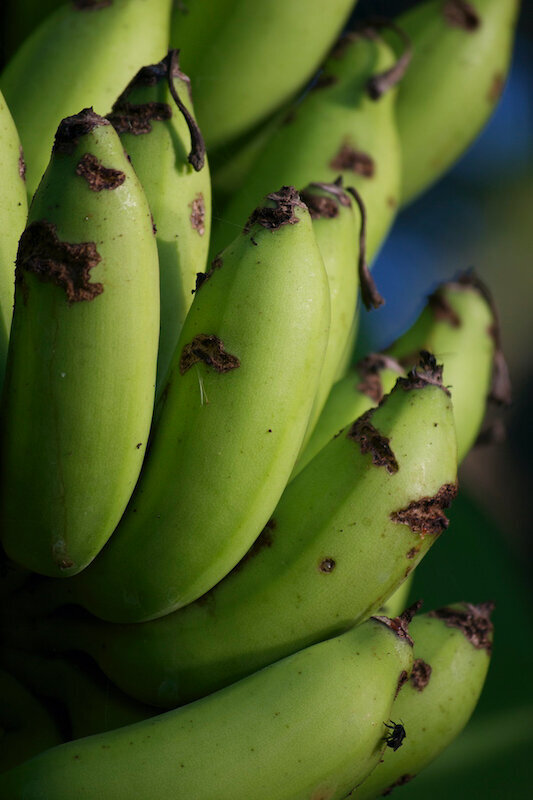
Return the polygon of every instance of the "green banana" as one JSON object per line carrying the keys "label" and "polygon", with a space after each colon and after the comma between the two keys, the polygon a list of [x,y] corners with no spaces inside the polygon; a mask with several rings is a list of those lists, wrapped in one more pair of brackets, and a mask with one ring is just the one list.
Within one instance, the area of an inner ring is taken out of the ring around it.
{"label": "green banana", "polygon": [[161,389],[187,312],[192,302],[197,273],[205,271],[211,224],[211,192],[209,174],[202,137],[193,117],[188,77],[179,69],[177,51],[172,51],[158,64],[142,68],[115,103],[108,117],[118,132],[148,199],[155,225],[160,267],[160,294],[161,312],[157,386]]}
{"label": "green banana", "polygon": [[387,355],[372,353],[358,362],[350,371],[348,375],[335,383],[309,440],[297,461],[292,474],[293,479],[331,439],[342,428],[382,401],[383,397],[391,391],[399,375],[404,375],[404,370],[397,360]]}
{"label": "green banana", "polygon": [[[238,136],[261,121],[299,91],[312,76],[345,23],[356,0],[329,0],[326,11],[322,0],[269,0],[267,4],[238,0],[211,0],[208,15],[203,0],[193,0],[184,7],[178,3],[174,8],[171,32],[171,45],[183,49],[183,68],[191,77],[198,119],[209,147],[216,147]],[[304,185],[307,180],[294,185]]]}
{"label": "green banana", "polygon": [[[38,620],[34,631],[21,624],[12,627],[23,648],[31,641],[49,648],[86,650],[114,683],[138,700],[163,707],[175,706],[204,695],[309,644],[341,632],[378,609],[418,563],[447,523],[444,511],[456,493],[456,447],[450,398],[440,382],[441,370],[427,354],[421,366],[404,379],[400,378],[394,390],[377,410],[369,412],[331,441],[287,487],[268,525],[240,564],[220,583],[194,603],[160,619],[133,625],[106,624],[96,619],[62,619],[62,615]],[[36,605],[46,609],[46,599]]]}
{"label": "green banana", "polygon": [[[395,57],[390,49],[376,33],[363,32],[343,37],[326,63],[321,79],[294,109],[294,113],[273,135],[250,170],[245,183],[224,210],[221,221],[214,226],[212,252],[217,252],[228,240],[235,225],[243,224],[247,211],[273,185],[285,183],[301,187],[313,182],[333,183],[341,174],[345,184],[355,186],[363,198],[368,218],[367,257],[371,261],[393,221],[400,190],[400,153],[394,117],[395,90],[389,88],[377,100],[372,88],[392,67]],[[371,299],[363,296],[365,304]]]}
{"label": "green banana", "polygon": [[450,167],[479,133],[493,111],[502,91],[509,67],[515,25],[520,3],[515,0],[431,0],[416,6],[399,17],[398,22],[410,37],[413,45],[412,64],[400,87],[397,103],[397,120],[403,163],[401,201],[405,205],[426,189]]}
{"label": "green banana", "polygon": [[168,51],[171,0],[73,0],[65,4],[43,22],[24,43],[4,70],[0,84],[17,125],[27,160],[27,184],[30,197],[35,190],[46,167],[55,131],[61,119],[78,112],[80,108],[92,106],[98,113],[105,114],[127,82],[143,65],[157,62]]}
{"label": "green banana", "polygon": [[0,396],[4,379],[5,365],[12,314],[14,291],[14,265],[19,238],[26,224],[27,212],[27,199],[25,183],[25,163],[18,135],[12,117],[3,97],[0,92],[0,229],[2,233],[0,240]]}
{"label": "green banana", "polygon": [[403,621],[376,617],[330,641],[319,643],[264,669],[200,701],[137,724],[55,748],[4,775],[0,787],[1,800],[17,797],[33,800],[47,796],[58,800],[80,798],[159,800],[190,797],[196,800],[320,800],[341,800],[353,786],[361,783],[378,761],[383,750],[384,720],[388,719],[397,687],[412,665],[412,643]]}
{"label": "green banana", "polygon": [[24,762],[50,747],[54,747],[63,741],[55,721],[43,705],[17,679],[0,667],[0,787],[3,782],[3,773]]}
{"label": "green banana", "polygon": [[244,231],[215,261],[209,271],[199,277],[195,298],[182,331],[162,398],[149,452],[136,491],[115,534],[87,572],[57,589],[99,616],[112,621],[138,622],[160,616],[196,599],[229,572],[249,548],[267,522],[285,486],[302,441],[321,370],[329,327],[329,290],[325,271],[314,236],[309,212],[293,187],[283,187],[253,213]]}
{"label": "green banana", "polygon": [[5,551],[15,562],[49,576],[69,576],[83,569],[103,546],[120,519],[139,474],[152,416],[157,349],[159,296],[157,251],[148,204],[116,133],[108,121],[88,109],[63,121],[58,129],[51,161],[31,207],[28,226],[21,237],[17,258],[15,305],[1,418],[0,528]]}
{"label": "green banana", "polygon": [[387,751],[377,767],[356,791],[357,800],[367,800],[389,794],[393,788],[405,785],[455,739],[467,722],[477,703],[489,666],[492,642],[491,605],[460,603],[415,617],[410,627],[410,633],[414,640],[414,662],[410,678],[403,687],[394,703],[391,714],[393,718],[401,720],[407,734],[405,742],[397,753]]}
{"label": "green banana", "polygon": [[157,709],[140,704],[125,695],[110,684],[92,664],[66,657],[44,657],[36,654],[4,648],[2,655],[2,663],[15,676],[39,696],[53,701],[66,711],[70,728],[70,738],[77,739],[125,726],[153,716],[157,713]]}
{"label": "green banana", "polygon": [[420,349],[428,349],[444,362],[443,381],[451,389],[458,445],[458,459],[460,463],[474,444],[482,423],[488,396],[501,404],[508,404],[511,398],[509,376],[501,348],[498,314],[488,288],[473,273],[466,273],[459,276],[457,280],[442,284],[430,297],[427,305],[414,325],[388,349],[388,354],[410,367]]}

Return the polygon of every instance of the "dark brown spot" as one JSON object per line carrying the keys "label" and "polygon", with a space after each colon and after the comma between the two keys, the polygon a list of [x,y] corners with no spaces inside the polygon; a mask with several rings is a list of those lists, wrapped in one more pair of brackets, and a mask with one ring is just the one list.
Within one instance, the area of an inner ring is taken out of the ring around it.
{"label": "dark brown spot", "polygon": [[97,192],[104,190],[114,190],[123,184],[126,178],[125,173],[119,170],[104,166],[94,154],[90,153],[85,153],[77,164],[75,173],[86,180],[91,190]]}
{"label": "dark brown spot", "polygon": [[329,197],[304,190],[300,194],[308,209],[312,219],[331,218],[337,217],[339,213],[339,208],[338,204],[333,197]]}
{"label": "dark brown spot", "polygon": [[403,369],[397,360],[389,356],[382,354],[371,353],[367,356],[358,362],[355,368],[359,374],[361,381],[356,385],[356,389],[366,395],[378,405],[383,398],[383,388],[380,374],[382,370],[387,368],[403,374]]}
{"label": "dark brown spot", "polygon": [[428,685],[432,671],[432,667],[420,657],[414,660],[411,672],[410,679],[411,684],[416,691],[421,692]]}
{"label": "dark brown spot", "polygon": [[374,616],[371,618],[389,628],[397,637],[406,641],[411,646],[413,646],[413,641],[408,631],[408,627],[414,615],[419,609],[421,605],[421,601],[417,601],[399,616],[394,618],[390,618],[386,616]]}
{"label": "dark brown spot", "polygon": [[496,73],[493,77],[489,90],[487,98],[489,102],[494,103],[498,101],[503,91],[505,84],[505,76],[500,73]]}
{"label": "dark brown spot", "polygon": [[372,424],[370,420],[375,409],[371,409],[366,412],[353,423],[348,432],[347,437],[358,443],[362,454],[371,453],[372,461],[376,466],[384,467],[389,474],[393,474],[397,472],[399,468],[396,458],[389,444],[389,439],[381,434]]}
{"label": "dark brown spot", "polygon": [[31,272],[43,281],[53,283],[65,290],[69,303],[92,300],[104,291],[102,283],[90,283],[90,272],[102,260],[94,242],[74,243],[63,242],[58,239],[56,225],[43,220],[31,223],[22,234],[19,244],[16,265],[16,282],[24,284],[23,271]]}
{"label": "dark brown spot", "polygon": [[153,101],[141,104],[133,104],[125,102],[118,106],[118,100],[107,118],[119,134],[128,133],[134,135],[148,134],[152,129],[152,123],[156,121],[165,121],[171,119],[172,115],[172,109],[167,103],[157,102]]}
{"label": "dark brown spot", "polygon": [[400,377],[396,382],[394,389],[402,389],[408,391],[415,389],[422,389],[430,385],[434,385],[441,389],[450,397],[449,389],[443,385],[442,380],[443,365],[437,365],[435,357],[427,351],[423,350],[420,353],[418,365],[411,369],[406,377]]}
{"label": "dark brown spot", "polygon": [[83,11],[99,10],[108,7],[112,5],[113,0],[74,0],[74,5],[76,9]]}
{"label": "dark brown spot", "polygon": [[24,182],[26,179],[26,165],[22,145],[19,145],[19,156],[18,163],[19,175]]}
{"label": "dark brown spot", "polygon": [[331,573],[334,569],[336,565],[336,561],[331,557],[327,557],[320,561],[319,570],[324,573]]}
{"label": "dark brown spot", "polygon": [[441,286],[432,294],[428,298],[428,305],[433,314],[434,318],[439,321],[448,322],[452,328],[457,328],[461,326],[461,320],[451,305],[445,293],[445,286]]}
{"label": "dark brown spot", "polygon": [[157,227],[155,223],[154,218],[152,213],[150,213],[151,222],[153,235],[155,236],[157,233]]}
{"label": "dark brown spot", "polygon": [[446,607],[429,612],[428,616],[442,620],[448,627],[457,628],[463,632],[469,642],[477,649],[485,649],[489,654],[492,649],[492,643],[493,625],[490,617],[495,605],[491,602],[478,604],[463,603],[461,607]]}
{"label": "dark brown spot", "polygon": [[67,117],[61,121],[56,133],[52,152],[68,155],[73,153],[78,143],[80,138],[88,134],[97,127],[111,124],[106,118],[100,116],[94,112],[92,108],[86,108],[77,114]]}
{"label": "dark brown spot", "polygon": [[142,446],[142,442],[140,442],[136,444],[136,449],[140,449]]}
{"label": "dark brown spot", "polygon": [[59,569],[64,570],[70,569],[74,566],[74,562],[69,558],[64,557],[56,562],[59,568]]}
{"label": "dark brown spot", "polygon": [[198,193],[189,205],[191,212],[190,219],[192,227],[197,231],[200,236],[203,236],[205,232],[205,207],[204,198],[202,193]]}
{"label": "dark brown spot", "polygon": [[375,173],[375,163],[373,159],[369,154],[356,150],[346,143],[344,143],[330,163],[331,168],[337,170],[347,170],[368,178],[373,177]]}
{"label": "dark brown spot", "polygon": [[294,212],[296,207],[305,208],[304,204],[301,200],[299,194],[293,186],[283,186],[278,192],[274,192],[268,195],[266,199],[272,201],[275,205],[256,208],[248,220],[244,228],[243,233],[248,233],[254,224],[258,224],[265,228],[272,230],[276,230],[287,224],[295,224],[299,221]]}
{"label": "dark brown spot", "polygon": [[408,674],[406,670],[403,670],[400,674],[398,681],[395,697],[397,697],[400,691],[405,684],[408,680],[409,678]]}
{"label": "dark brown spot", "polygon": [[395,788],[406,785],[409,781],[410,782],[416,775],[405,774],[400,777],[383,792],[381,796],[386,796],[390,795]]}
{"label": "dark brown spot", "polygon": [[194,364],[201,362],[212,368],[217,372],[224,373],[240,367],[240,362],[238,358],[226,351],[223,343],[216,335],[210,334],[198,334],[194,339],[183,347],[179,367],[182,375],[190,369]]}
{"label": "dark brown spot", "polygon": [[392,209],[396,208],[398,204],[398,202],[396,198],[392,196],[388,196],[386,200],[387,205]]}
{"label": "dark brown spot", "polygon": [[406,558],[409,559],[413,559],[418,553],[420,548],[418,547],[412,547],[406,554]]}
{"label": "dark brown spot", "polygon": [[449,521],[445,515],[444,510],[448,508],[457,494],[457,484],[444,484],[433,497],[424,497],[413,501],[406,507],[390,514],[391,521],[407,525],[413,533],[419,533],[422,539],[425,535],[439,535],[448,527]]}
{"label": "dark brown spot", "polygon": [[223,260],[220,254],[214,258],[211,264],[210,268],[207,272],[203,273],[197,273],[196,278],[196,284],[193,293],[198,291],[203,284],[210,278],[216,269],[220,269],[223,264]]}
{"label": "dark brown spot", "polygon": [[469,32],[474,32],[481,26],[481,20],[475,8],[470,3],[465,0],[447,0],[444,5],[443,10],[443,14],[446,21],[450,26],[459,28]]}

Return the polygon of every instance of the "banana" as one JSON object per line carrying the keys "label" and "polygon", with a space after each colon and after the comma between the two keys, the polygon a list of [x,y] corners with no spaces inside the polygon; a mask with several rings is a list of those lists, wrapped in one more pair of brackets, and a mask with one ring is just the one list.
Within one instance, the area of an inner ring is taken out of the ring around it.
{"label": "banana", "polygon": [[[364,415],[330,442],[287,487],[263,533],[230,575],[194,603],[160,619],[133,625],[108,624],[94,618],[64,619],[60,611],[26,629],[22,623],[12,627],[23,648],[30,642],[46,648],[83,650],[92,656],[113,682],[137,700],[168,708],[198,698],[315,641],[338,634],[380,608],[418,563],[447,523],[444,511],[456,493],[456,446],[450,398],[440,382],[441,370],[427,354],[421,366],[399,382],[379,408]],[[47,607],[45,599],[36,605]]]}
{"label": "banana", "polygon": [[105,114],[127,82],[143,65],[157,62],[168,50],[171,0],[73,0],[65,4],[43,22],[24,43],[4,70],[0,84],[20,134],[27,161],[27,186],[30,197],[34,192],[47,165],[54,134],[61,119],[78,112],[80,108],[92,106],[99,114]]}
{"label": "banana", "polygon": [[70,731],[70,738],[76,739],[129,725],[154,715],[158,710],[136,702],[122,693],[110,684],[92,664],[66,657],[44,657],[38,654],[25,652],[4,648],[2,655],[2,664],[37,695],[49,701],[54,701],[67,715]]}
{"label": "banana", "polygon": [[[60,744],[63,740],[56,724],[49,712],[23,685],[5,670],[0,668],[0,774],[22,763],[50,747]],[[3,782],[3,774],[0,778],[0,786]]]}
{"label": "banana", "polygon": [[430,297],[427,305],[414,325],[388,349],[388,354],[410,366],[420,349],[428,349],[444,362],[443,380],[451,391],[458,443],[458,458],[460,463],[472,447],[479,432],[485,412],[487,396],[499,404],[510,404],[511,392],[508,371],[502,351],[498,313],[489,290],[483,282],[472,273],[464,273],[456,280],[441,285]]}
{"label": "banana", "polygon": [[326,8],[321,0],[270,0],[267,4],[238,0],[211,0],[208,15],[203,0],[193,0],[184,5],[175,4],[171,32],[171,46],[183,49],[183,68],[191,77],[199,123],[205,135],[209,148],[218,146],[238,136],[261,121],[299,91],[311,77],[340,32],[356,0],[329,0]]}
{"label": "banana", "polygon": [[346,185],[353,185],[363,197],[368,217],[367,254],[370,262],[393,221],[400,190],[400,153],[394,117],[395,89],[388,89],[377,100],[372,88],[390,69],[395,60],[392,51],[376,33],[363,32],[343,37],[326,63],[320,80],[294,109],[291,115],[269,140],[251,169],[244,184],[224,210],[219,224],[214,226],[212,252],[216,253],[231,237],[234,226],[243,224],[247,212],[270,187],[282,183],[304,186],[312,182],[333,183],[341,174]]}
{"label": "banana", "polygon": [[292,474],[293,479],[331,439],[338,431],[382,401],[384,396],[392,390],[399,375],[404,375],[404,370],[397,360],[387,355],[371,353],[356,364],[346,377],[335,383],[309,440],[297,461]]}
{"label": "banana", "polygon": [[138,477],[145,449],[152,414],[157,353],[159,296],[157,252],[148,204],[116,133],[108,121],[88,109],[60,123],[49,167],[33,201],[28,225],[21,238],[17,257],[15,309],[9,349],[1,422],[0,528],[5,551],[16,562],[44,575],[69,576],[81,570],[94,558],[118,523]]}
{"label": "banana", "polygon": [[25,183],[25,162],[17,131],[9,110],[0,92],[0,229],[2,233],[0,240],[0,396],[4,379],[5,365],[13,307],[14,287],[14,265],[19,238],[26,224],[27,212],[27,199]]}
{"label": "banana", "polygon": [[403,619],[375,618],[337,637],[307,648],[200,701],[137,724],[56,747],[4,775],[0,787],[0,798],[36,800],[45,794],[57,800],[80,798],[159,800],[190,797],[196,800],[320,800],[341,800],[356,785],[360,784],[378,761],[383,750],[385,726],[399,684],[412,665],[412,644]]}
{"label": "banana", "polygon": [[53,11],[63,4],[66,0],[6,0],[1,13],[2,19],[2,38],[3,52],[6,59],[11,58],[21,44],[32,31]]}
{"label": "banana", "polygon": [[400,750],[394,753],[387,750],[377,767],[357,790],[356,797],[360,800],[367,800],[389,794],[393,788],[405,785],[453,741],[466,724],[476,705],[489,667],[492,643],[491,604],[479,604],[460,603],[415,617],[409,629],[414,641],[414,662],[409,681],[405,683],[394,703],[391,715],[403,723],[407,736]]}
{"label": "banana", "polygon": [[187,312],[192,302],[197,273],[205,271],[211,224],[211,191],[208,166],[202,137],[193,117],[188,77],[179,69],[177,50],[171,52],[158,64],[142,68],[116,102],[108,118],[117,130],[147,197],[155,223],[160,267],[160,297],[161,311],[157,385],[161,390]]}
{"label": "banana", "polygon": [[284,488],[301,445],[319,379],[329,328],[329,293],[327,277],[315,239],[308,210],[293,187],[282,187],[251,215],[244,232],[216,259],[208,272],[199,276],[197,289],[175,353],[139,484],[117,531],[88,571],[58,589],[105,620],[138,622],[166,614],[205,593],[234,567],[265,526]]}
{"label": "banana", "polygon": [[408,203],[438,179],[458,158],[479,133],[493,111],[504,86],[509,67],[515,25],[520,3],[515,0],[431,0],[416,6],[399,17],[398,22],[410,37],[413,45],[413,60],[398,93],[397,120],[403,162],[401,200],[402,204]]}

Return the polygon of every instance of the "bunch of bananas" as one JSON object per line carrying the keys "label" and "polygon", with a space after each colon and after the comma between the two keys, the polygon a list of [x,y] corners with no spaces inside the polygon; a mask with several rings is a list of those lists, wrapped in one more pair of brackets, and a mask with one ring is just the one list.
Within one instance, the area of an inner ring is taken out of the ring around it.
{"label": "bunch of bananas", "polygon": [[457,467],[478,437],[488,397],[505,404],[511,396],[495,307],[487,287],[472,273],[459,274],[433,292],[417,322],[387,350],[350,366],[360,311],[384,302],[368,270],[400,206],[427,188],[458,157],[489,117],[506,78],[517,11],[516,0],[425,0],[393,23],[372,19],[338,39],[354,0],[210,0],[111,0],[36,3],[6,3],[10,29],[25,35],[32,20],[45,17],[20,45],[10,40],[0,103],[0,379],[3,389],[0,424],[1,637],[0,680],[0,799],[335,800],[378,797],[407,782],[457,735],[474,709],[487,671],[492,641],[491,604],[456,603],[418,615],[419,602],[405,610],[412,571],[449,523],[445,514],[457,491]]}

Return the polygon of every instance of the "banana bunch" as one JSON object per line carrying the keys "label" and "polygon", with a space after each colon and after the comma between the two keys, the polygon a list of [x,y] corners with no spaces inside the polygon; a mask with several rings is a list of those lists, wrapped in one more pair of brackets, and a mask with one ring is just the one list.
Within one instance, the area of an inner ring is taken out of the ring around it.
{"label": "banana bunch", "polygon": [[[0,78],[0,382],[3,386],[0,413],[0,799],[171,800],[332,800],[377,796],[407,782],[459,733],[473,711],[487,672],[492,642],[491,604],[456,603],[423,613],[407,601],[414,570],[449,524],[446,512],[457,493],[457,468],[479,436],[488,399],[506,405],[511,393],[496,308],[487,286],[473,273],[458,273],[432,293],[418,321],[383,353],[371,353],[353,367],[352,356],[360,315],[384,302],[369,270],[401,203],[429,186],[478,132],[488,114],[485,93],[489,64],[502,82],[509,58],[516,1],[429,1],[396,22],[372,19],[337,38],[355,2],[214,0],[207,15],[202,0],[77,0],[34,10],[32,3],[7,3],[9,60]],[[426,114],[439,131],[421,146],[416,136]],[[452,124],[457,115],[464,126],[460,140]],[[442,703],[451,686],[454,703]]]}

